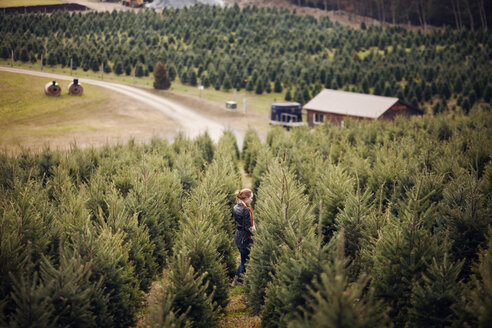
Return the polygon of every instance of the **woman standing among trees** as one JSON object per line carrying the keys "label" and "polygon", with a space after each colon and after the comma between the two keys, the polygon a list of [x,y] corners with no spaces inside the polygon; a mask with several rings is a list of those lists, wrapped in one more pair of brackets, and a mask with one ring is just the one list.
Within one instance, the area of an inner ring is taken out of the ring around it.
{"label": "woman standing among trees", "polygon": [[235,220],[236,228],[234,239],[240,253],[241,261],[239,265],[235,276],[231,286],[235,286],[242,283],[241,276],[246,270],[245,266],[246,262],[249,258],[250,249],[252,242],[252,234],[256,229],[254,223],[252,210],[248,206],[253,200],[253,192],[249,189],[236,190],[236,199],[237,203],[233,209],[233,215]]}

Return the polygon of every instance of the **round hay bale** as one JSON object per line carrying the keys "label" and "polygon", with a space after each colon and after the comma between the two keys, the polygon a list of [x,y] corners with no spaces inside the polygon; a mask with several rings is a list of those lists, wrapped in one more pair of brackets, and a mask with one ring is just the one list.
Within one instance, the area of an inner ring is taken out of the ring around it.
{"label": "round hay bale", "polygon": [[80,96],[83,94],[83,87],[78,81],[78,79],[75,79],[68,85],[68,89],[69,95]]}
{"label": "round hay bale", "polygon": [[45,94],[49,96],[59,96],[61,93],[61,88],[56,81],[52,81],[52,82],[47,83],[44,88]]}

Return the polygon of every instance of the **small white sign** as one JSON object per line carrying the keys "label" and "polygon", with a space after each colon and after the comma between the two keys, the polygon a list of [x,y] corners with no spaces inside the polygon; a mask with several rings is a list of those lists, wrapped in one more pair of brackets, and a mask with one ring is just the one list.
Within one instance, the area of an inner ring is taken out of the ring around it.
{"label": "small white sign", "polygon": [[203,85],[199,85],[198,88],[199,90],[203,90],[204,88],[204,86]]}

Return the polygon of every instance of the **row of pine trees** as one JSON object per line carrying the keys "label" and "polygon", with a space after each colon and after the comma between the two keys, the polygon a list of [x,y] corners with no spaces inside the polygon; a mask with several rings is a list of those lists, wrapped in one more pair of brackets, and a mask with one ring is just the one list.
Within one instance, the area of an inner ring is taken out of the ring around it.
{"label": "row of pine trees", "polygon": [[145,145],[131,143],[86,150],[25,152],[16,156],[0,155],[0,325],[11,327],[43,326],[128,327],[138,324],[150,327],[216,327],[229,300],[228,283],[235,274],[237,251],[233,241],[234,224],[231,215],[235,190],[241,187],[241,167],[251,176],[256,200],[253,204],[257,229],[244,283],[244,292],[251,311],[260,316],[263,327],[440,327],[487,326],[492,312],[492,210],[491,113],[478,110],[467,116],[451,114],[383,122],[348,122],[341,128],[326,124],[313,130],[302,128],[292,130],[272,129],[263,143],[253,129],[248,130],[240,152],[233,133],[227,130],[216,144],[205,134],[192,141],[180,134],[172,144],[156,139]]}
{"label": "row of pine trees", "polygon": [[145,295],[164,272],[164,296],[162,306],[167,306],[164,316],[155,319],[155,323],[178,320],[191,325],[205,327],[217,321],[218,314],[228,301],[227,283],[234,272],[235,259],[229,208],[234,201],[234,191],[240,184],[237,166],[238,149],[232,132],[227,131],[216,146],[206,134],[192,141],[179,135],[172,145],[165,141],[155,139],[147,145],[129,144],[82,150],[75,147],[67,153],[47,149],[38,154],[25,152],[16,157],[1,154],[0,167],[0,327],[133,327],[144,311]]}
{"label": "row of pine trees", "polygon": [[236,6],[225,8],[201,5],[183,9],[166,8],[159,12],[148,10],[93,13],[80,13],[56,12],[51,15],[37,14],[0,14],[0,58],[38,65],[72,67],[78,70],[111,73],[137,77],[148,76],[154,72],[159,60],[167,65],[170,79],[192,86],[202,86],[224,91],[241,90],[258,94],[275,92],[288,101],[295,100],[303,105],[324,88],[344,90],[399,98],[415,106],[427,106],[437,113],[448,107],[463,108],[467,113],[475,104],[488,103],[492,100],[492,39],[486,31],[436,29],[428,32],[412,31],[397,27],[362,26],[358,29],[332,23],[327,17],[316,18],[283,10],[248,7],[240,9]]}
{"label": "row of pine trees", "polygon": [[263,327],[487,327],[492,309],[490,282],[492,278],[490,250],[492,243],[492,179],[490,126],[492,122],[490,112],[475,112],[473,117],[441,117],[369,123],[350,122],[344,129],[327,124],[314,130],[296,129],[288,133],[280,129],[269,133],[266,149],[251,130],[245,140],[243,154],[245,169],[251,173],[257,197],[257,227],[245,284],[248,301],[254,312],[261,315]]}

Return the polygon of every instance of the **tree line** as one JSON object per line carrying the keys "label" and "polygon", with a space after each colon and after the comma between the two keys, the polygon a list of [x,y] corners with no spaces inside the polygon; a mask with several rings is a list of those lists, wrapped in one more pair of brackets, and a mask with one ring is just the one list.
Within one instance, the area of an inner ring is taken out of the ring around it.
{"label": "tree line", "polygon": [[401,98],[415,106],[427,106],[435,112],[454,106],[467,112],[478,103],[488,103],[492,97],[491,65],[492,55],[492,37],[484,31],[442,29],[426,33],[408,31],[400,27],[384,28],[372,26],[355,29],[334,24],[326,17],[316,19],[310,16],[299,16],[284,10],[249,7],[241,9],[236,6],[226,8],[198,5],[180,10],[166,8],[160,13],[150,10],[95,13],[77,13],[57,12],[51,15],[35,14],[0,14],[0,31],[3,36],[0,46],[0,57],[34,63],[44,60],[45,64],[66,67],[71,63],[75,69],[111,72],[118,75],[146,76],[152,74],[158,60],[166,64],[170,78],[192,86],[202,85],[220,90],[243,90],[259,94],[277,92],[286,99],[305,103],[323,88],[339,89]]}
{"label": "tree line", "polygon": [[488,2],[484,0],[441,0],[437,1],[415,0],[306,0],[291,0],[292,3],[301,6],[305,6],[321,8],[325,10],[342,10],[348,12],[349,15],[354,14],[374,18],[379,20],[381,24],[388,23],[399,25],[411,24],[421,26],[426,29],[428,25],[441,26],[450,26],[456,29],[481,29],[488,30],[492,23],[492,5]]}

